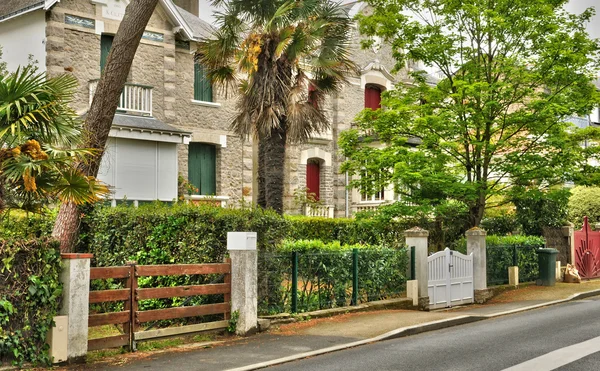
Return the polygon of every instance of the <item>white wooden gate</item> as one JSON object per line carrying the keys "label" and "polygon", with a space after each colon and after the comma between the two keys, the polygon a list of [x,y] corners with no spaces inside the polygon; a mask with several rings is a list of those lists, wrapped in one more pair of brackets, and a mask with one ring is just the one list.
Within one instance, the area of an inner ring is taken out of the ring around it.
{"label": "white wooden gate", "polygon": [[474,294],[473,279],[473,255],[465,255],[459,252],[447,248],[443,251],[438,252],[428,257],[428,292],[430,309],[435,309],[470,303],[473,303]]}

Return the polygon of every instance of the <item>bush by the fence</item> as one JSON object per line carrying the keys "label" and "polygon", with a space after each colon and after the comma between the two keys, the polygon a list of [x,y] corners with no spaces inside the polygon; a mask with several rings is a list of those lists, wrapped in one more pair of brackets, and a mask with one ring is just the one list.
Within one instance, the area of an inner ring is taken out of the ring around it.
{"label": "bush by the fence", "polygon": [[26,238],[35,238],[47,236],[50,236],[56,215],[56,211],[50,210],[43,214],[26,213],[22,211],[14,210],[9,212],[5,212],[0,219],[0,239],[6,239],[14,237],[21,239]]}
{"label": "bush by the fence", "polygon": [[516,232],[520,229],[520,225],[517,219],[515,214],[511,213],[503,213],[498,215],[483,218],[481,222],[481,228],[485,230],[488,234],[493,235],[507,235],[512,234]]}
{"label": "bush by the fence", "polygon": [[375,245],[344,245],[336,241],[327,243],[317,240],[286,240],[277,252],[259,252],[259,312],[264,315],[291,311],[292,261],[292,252],[298,252],[298,311],[302,312],[350,305],[352,293],[353,265],[353,250],[358,249],[358,303],[396,297],[405,291],[406,276],[409,258],[406,249],[387,248]]}
{"label": "bush by the fence", "polygon": [[591,224],[600,222],[600,187],[583,187],[579,186],[572,189],[568,204],[569,210],[569,221],[575,224],[577,228],[580,228],[583,222],[583,218],[587,216]]}
{"label": "bush by the fence", "polygon": [[2,239],[0,243],[0,260],[2,264],[0,271],[0,361],[10,361],[16,365],[21,365],[25,362],[30,362],[35,365],[50,365],[51,361],[46,342],[46,335],[53,325],[53,318],[56,314],[59,306],[62,288],[59,279],[61,268],[61,263],[58,243],[45,239],[20,240]]}

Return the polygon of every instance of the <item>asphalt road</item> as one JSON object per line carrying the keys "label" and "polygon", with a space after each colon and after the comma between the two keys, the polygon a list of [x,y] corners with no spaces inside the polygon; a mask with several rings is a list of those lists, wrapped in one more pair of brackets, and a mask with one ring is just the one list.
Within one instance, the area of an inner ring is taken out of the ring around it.
{"label": "asphalt road", "polygon": [[408,337],[380,342],[268,368],[270,371],[315,370],[378,370],[461,370],[493,371],[497,370],[524,371],[568,370],[595,371],[600,370],[600,297],[588,300],[576,301],[540,309]]}

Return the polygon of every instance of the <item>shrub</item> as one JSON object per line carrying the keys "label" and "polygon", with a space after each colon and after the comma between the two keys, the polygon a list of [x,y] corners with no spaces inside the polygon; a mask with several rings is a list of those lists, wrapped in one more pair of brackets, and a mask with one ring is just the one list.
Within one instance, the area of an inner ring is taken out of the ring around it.
{"label": "shrub", "polygon": [[567,222],[568,206],[570,191],[567,189],[557,189],[546,191],[542,191],[535,189],[528,190],[516,187],[512,192],[512,201],[516,207],[516,219],[522,228],[522,232],[526,235],[542,236],[544,227],[561,227]]}
{"label": "shrub", "polygon": [[51,235],[54,222],[57,213],[54,209],[42,214],[27,213],[16,210],[12,210],[4,213],[0,218],[0,238],[5,239],[13,237],[24,238],[37,238]]}
{"label": "shrub", "polygon": [[514,213],[503,213],[498,215],[490,217],[485,217],[481,222],[481,228],[485,230],[488,234],[495,235],[507,235],[512,234],[516,232],[520,229],[520,225]]}
{"label": "shrub", "polygon": [[57,314],[62,289],[59,279],[61,267],[58,243],[44,238],[24,241],[9,240],[5,239],[0,240],[0,259],[3,263],[0,272],[0,360],[11,359],[15,365],[21,365],[25,362],[30,362],[35,365],[50,365],[51,361],[46,342],[46,335],[53,325],[53,317]]}
{"label": "shrub", "polygon": [[600,222],[600,187],[576,187],[571,190],[571,196],[568,203],[568,209],[569,220],[579,227],[583,224],[583,217],[587,216],[590,223],[596,223]]}

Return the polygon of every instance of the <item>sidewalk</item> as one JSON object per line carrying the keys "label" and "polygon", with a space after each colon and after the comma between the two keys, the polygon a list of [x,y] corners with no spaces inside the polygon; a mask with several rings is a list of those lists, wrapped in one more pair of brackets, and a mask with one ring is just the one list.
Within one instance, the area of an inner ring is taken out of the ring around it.
{"label": "sidewalk", "polygon": [[231,369],[250,370],[300,358],[308,357],[350,347],[377,341],[420,333],[485,319],[600,294],[600,280],[578,284],[557,283],[557,287],[545,287],[531,286],[503,292],[484,305],[474,305],[428,312],[423,312],[408,310],[385,310],[351,313],[325,318],[312,319],[273,327],[267,332],[245,338],[230,338],[223,342],[207,344],[211,348],[197,349],[173,348],[161,353],[141,352],[120,355],[103,363],[68,368],[68,369],[119,370],[133,371],[138,370],[227,370]]}

